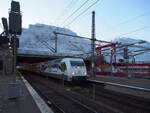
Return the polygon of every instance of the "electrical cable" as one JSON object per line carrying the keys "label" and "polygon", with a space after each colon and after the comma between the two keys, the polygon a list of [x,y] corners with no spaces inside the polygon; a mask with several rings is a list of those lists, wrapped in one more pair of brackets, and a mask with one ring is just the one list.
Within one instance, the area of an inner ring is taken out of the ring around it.
{"label": "electrical cable", "polygon": [[[60,15],[55,21],[55,22],[60,19],[60,18],[66,14],[68,8],[69,9],[72,5],[76,4],[78,1],[78,0],[75,1],[75,4],[73,1],[75,0],[71,0],[71,1],[64,9]],[[64,13],[65,13],[65,14],[64,15]],[[73,4],[73,3],[74,3],[74,4]]]}
{"label": "electrical cable", "polygon": [[[113,28],[116,28],[120,26],[131,22],[136,20],[149,14],[150,14],[150,11],[146,12],[145,12],[139,15],[124,21],[119,23],[120,24],[116,24]],[[109,29],[108,30],[109,33],[110,29],[112,30],[112,28],[111,28]]]}
{"label": "electrical cable", "polygon": [[65,25],[64,26],[64,27],[70,25],[71,24],[79,17],[87,11],[89,10],[87,9],[89,9],[101,0],[98,0],[95,2],[87,8],[77,16],[69,23]]}
{"label": "electrical cable", "polygon": [[144,30],[150,28],[150,26],[147,26],[142,28],[136,29],[134,30],[120,35],[118,37],[122,36],[136,32]]}
{"label": "electrical cable", "polygon": [[89,0],[87,0],[78,8],[69,16],[63,21],[63,24],[71,17],[84,6]]}
{"label": "electrical cable", "polygon": [[65,13],[67,9],[71,6],[74,0],[70,0],[72,1],[66,6],[62,12],[61,16]]}
{"label": "electrical cable", "polygon": [[134,21],[139,18],[147,15],[150,14],[150,11],[149,11],[147,12],[146,12],[137,16],[127,20],[120,23],[117,25],[120,25],[128,23]]}

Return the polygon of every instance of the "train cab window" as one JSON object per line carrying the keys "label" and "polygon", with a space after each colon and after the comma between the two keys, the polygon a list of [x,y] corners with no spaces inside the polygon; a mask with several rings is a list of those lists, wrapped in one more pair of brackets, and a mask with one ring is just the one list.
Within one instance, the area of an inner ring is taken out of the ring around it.
{"label": "train cab window", "polygon": [[71,62],[71,66],[84,66],[84,62],[78,61],[69,61]]}
{"label": "train cab window", "polygon": [[54,64],[50,67],[54,68],[58,68],[60,66],[58,64]]}
{"label": "train cab window", "polygon": [[65,72],[67,69],[66,63],[65,62],[61,62],[59,66],[59,69],[63,72]]}

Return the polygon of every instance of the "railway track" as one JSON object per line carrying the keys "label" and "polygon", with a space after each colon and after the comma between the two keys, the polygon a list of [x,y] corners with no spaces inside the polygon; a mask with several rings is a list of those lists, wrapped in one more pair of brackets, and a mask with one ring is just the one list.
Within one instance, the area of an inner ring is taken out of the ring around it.
{"label": "railway track", "polygon": [[[91,94],[93,93],[92,90],[93,90],[92,87],[94,83],[95,90],[94,88],[95,92],[94,96],[95,100],[99,100],[103,101],[103,103],[110,106],[114,108],[116,108],[121,111],[124,111],[126,113],[133,113],[134,110],[134,113],[150,113],[150,109],[149,104],[150,106],[150,100],[145,98],[133,96],[133,95],[124,94],[122,93],[109,90],[102,88],[102,86],[98,83],[92,82],[90,81],[85,84],[89,84],[87,85],[83,84],[79,84],[80,87],[87,88],[91,88]],[[88,86],[90,85],[91,87]]]}
{"label": "railway track", "polygon": [[[109,90],[104,89],[103,87],[96,83],[90,82],[86,82],[83,84],[71,84],[65,83],[65,87],[69,87],[70,89],[77,86],[82,88],[86,88],[90,91],[88,95],[86,95],[89,100],[89,103],[85,98],[79,98],[80,94],[78,92],[72,93],[70,92],[64,93],[64,89],[62,88],[61,81],[59,82],[54,79],[51,79],[49,80],[45,78],[38,76],[27,76],[24,77],[35,87],[39,86],[38,87],[39,92],[43,91],[42,92],[42,96],[43,94],[46,98],[54,102],[57,106],[59,108],[62,110],[62,113],[75,113],[71,111],[73,110],[77,113],[85,113],[83,112],[90,113],[97,113],[95,112],[102,113],[150,113],[150,107],[149,109],[150,101],[150,100],[149,100],[142,98],[136,97],[129,95],[124,94],[116,92],[113,92]],[[67,105],[69,105],[70,106],[71,104],[75,105],[75,104],[77,105],[71,108],[71,110],[67,110],[68,108]],[[93,99],[92,93],[93,95],[93,85],[95,88],[95,96],[93,101],[92,97]],[[75,111],[78,107],[80,110]],[[62,105],[65,103],[68,104],[66,105]],[[51,82],[55,83],[53,84],[49,83]],[[60,87],[58,89],[58,83]],[[52,98],[50,99],[50,97],[53,97],[53,100]],[[46,81],[47,82],[42,82],[42,81]],[[52,90],[47,90],[47,89],[51,89]],[[60,107],[60,106],[64,106],[65,107]],[[64,110],[64,108],[67,108],[67,109]],[[85,96],[85,95],[81,95],[81,96]],[[41,81],[38,80],[41,79]],[[51,86],[54,85],[53,87]],[[68,97],[69,95],[69,99]],[[61,102],[62,100],[62,104]]]}
{"label": "railway track", "polygon": [[150,106],[149,108],[150,102],[150,100],[148,100],[144,98],[137,97],[125,94],[120,93],[118,92],[114,92],[107,90],[102,90],[97,92],[96,91],[96,95],[95,98],[99,100],[102,100],[106,102],[107,100],[111,100],[112,101],[111,105],[108,101],[107,104],[108,105],[110,105],[121,110],[125,111],[129,113],[133,113],[133,111],[137,113],[149,113],[150,111]]}
{"label": "railway track", "polygon": [[89,107],[86,105],[77,100],[76,100],[73,98],[69,96],[64,93],[64,90],[59,88],[59,92],[57,89],[59,87],[50,86],[50,85],[46,83],[48,82],[44,82],[41,80],[40,82],[39,78],[38,78],[34,76],[24,76],[39,93],[40,91],[40,94],[44,97],[48,104],[53,104],[51,103],[55,104],[55,107],[57,107],[57,113],[59,109],[59,112],[64,113],[99,113],[93,109],[94,108]]}

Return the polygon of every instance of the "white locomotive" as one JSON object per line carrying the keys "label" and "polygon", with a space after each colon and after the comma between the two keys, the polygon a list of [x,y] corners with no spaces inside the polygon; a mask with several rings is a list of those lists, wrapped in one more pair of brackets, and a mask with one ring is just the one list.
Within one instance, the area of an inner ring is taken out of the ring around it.
{"label": "white locomotive", "polygon": [[[36,65],[36,67],[38,70],[38,72],[43,73],[45,75],[50,76],[56,78],[62,79],[62,77],[64,77],[64,79],[68,81],[77,80],[81,79],[86,80],[87,76],[87,72],[85,64],[83,60],[84,59],[78,58],[65,58],[61,59],[58,59],[45,62],[40,63]],[[64,76],[62,76],[63,74]]]}

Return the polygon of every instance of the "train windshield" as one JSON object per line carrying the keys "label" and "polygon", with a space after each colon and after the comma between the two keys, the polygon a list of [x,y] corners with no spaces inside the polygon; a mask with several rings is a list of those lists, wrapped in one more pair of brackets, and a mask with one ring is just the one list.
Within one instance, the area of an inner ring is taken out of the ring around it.
{"label": "train windshield", "polygon": [[80,61],[69,61],[71,62],[71,66],[84,66],[84,62]]}

